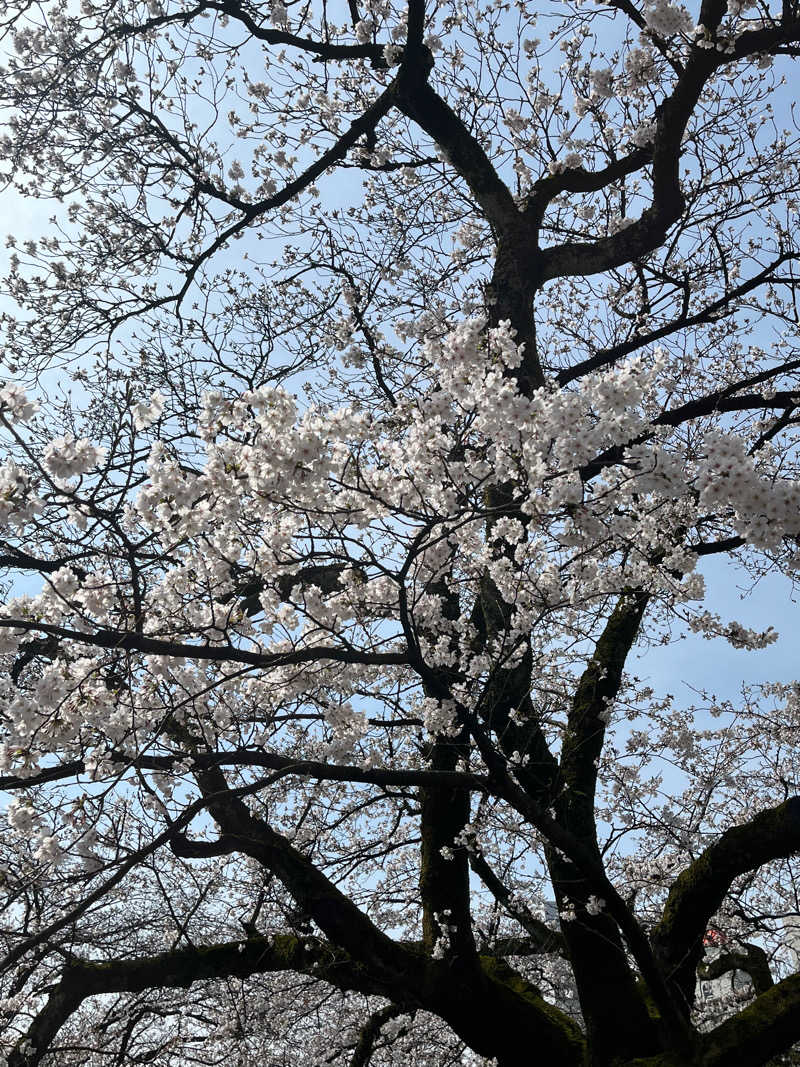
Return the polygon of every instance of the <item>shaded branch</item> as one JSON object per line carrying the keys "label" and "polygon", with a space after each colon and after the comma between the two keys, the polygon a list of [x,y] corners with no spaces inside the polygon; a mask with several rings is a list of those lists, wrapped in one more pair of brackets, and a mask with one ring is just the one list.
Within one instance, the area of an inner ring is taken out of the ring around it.
{"label": "shaded branch", "polygon": [[555,852],[562,853],[589,891],[603,900],[608,913],[617,925],[640,970],[660,1014],[664,1031],[677,1049],[684,1051],[691,1045],[691,1035],[687,1024],[657,962],[650,944],[633,912],[607,877],[598,850],[590,847],[551,815],[550,811],[535,800],[517,781],[522,777],[517,767],[514,778],[509,774],[505,760],[495,748],[475,716],[462,706],[458,711],[466,722],[488,769],[497,795],[503,798],[541,833]]}
{"label": "shaded branch", "polygon": [[162,27],[178,24],[185,26],[195,17],[207,11],[217,11],[241,23],[253,37],[268,44],[293,47],[311,54],[321,61],[332,61],[365,58],[371,60],[373,66],[385,66],[383,55],[383,46],[376,44],[333,44],[300,36],[284,30],[269,28],[258,22],[239,4],[229,0],[204,0],[193,9],[153,17],[140,24],[120,23],[113,28],[113,36],[119,39],[152,32]]}
{"label": "shaded branch", "polygon": [[800,850],[800,797],[795,796],[776,807],[763,811],[745,824],[728,829],[680,874],[669,893],[662,916],[652,935],[654,948],[665,969],[690,1004],[694,994],[695,973],[703,953],[702,939],[710,920],[720,907],[734,879],[773,860],[790,856]]}
{"label": "shaded branch", "polygon": [[[320,589],[323,594],[330,594],[339,589],[339,579],[344,572],[354,569],[349,563],[329,563],[302,567],[295,573],[278,575],[274,581],[282,598],[288,600],[293,589],[298,586],[304,589],[313,585]],[[221,603],[226,604],[238,599],[242,611],[250,618],[263,611],[259,598],[261,593],[267,588],[269,583],[262,577],[253,577],[248,580],[247,573],[238,567],[233,569],[232,577],[240,579],[235,590],[219,599]]]}
{"label": "shaded branch", "polygon": [[508,188],[500,178],[485,150],[454,111],[430,86],[426,80],[432,66],[432,58],[423,45],[418,51],[419,60],[404,62],[397,79],[396,105],[404,114],[418,125],[444,152],[448,161],[464,180],[490,223],[500,232],[523,228],[524,221]]}
{"label": "shaded branch", "polygon": [[41,559],[13,546],[6,544],[4,553],[0,555],[0,568],[11,568],[36,571],[48,574],[53,573],[63,567],[70,566],[80,578],[85,577],[86,572],[74,565],[77,560],[85,559],[91,555],[91,551],[80,552],[75,555],[62,557],[52,560]]}
{"label": "shaded branch", "polygon": [[676,426],[695,418],[714,413],[779,408],[794,408],[800,399],[800,388],[791,391],[782,390],[768,395],[756,394],[743,394],[736,396],[725,396],[714,394],[691,401],[679,407],[666,412],[652,420],[655,425],[663,425]]}
{"label": "shaded branch", "polygon": [[523,928],[529,936],[525,938],[502,938],[492,943],[491,947],[492,953],[504,955],[523,955],[555,953],[563,956],[567,955],[566,945],[562,934],[534,916],[524,903],[514,900],[511,892],[492,869],[480,852],[471,852],[469,858],[470,867],[483,883],[492,895]]}
{"label": "shaded branch", "polygon": [[612,364],[627,355],[680,330],[714,321],[729,304],[760,286],[769,282],[774,271],[784,263],[798,258],[798,252],[784,253],[757,274],[745,281],[692,315],[682,315],[669,323],[606,349],[599,350],[595,355],[559,372],[556,376],[557,384],[564,385],[591,372]]}
{"label": "shaded branch", "polygon": [[24,1038],[9,1055],[7,1067],[35,1067],[47,1053],[59,1030],[83,1001],[92,996],[166,988],[188,988],[196,982],[229,977],[247,978],[257,974],[287,971],[311,975],[344,990],[356,990],[366,993],[374,992],[362,969],[355,967],[341,950],[315,938],[301,938],[291,935],[276,935],[270,938],[256,937],[210,946],[189,947],[138,959],[116,959],[100,962],[73,959],[67,964],[58,983],[51,990],[46,1004],[33,1020],[26,1035],[33,1051],[23,1051]]}
{"label": "shaded branch", "polygon": [[482,978],[478,957],[471,958],[465,965],[449,960],[431,959],[389,938],[346,896],[292,844],[260,818],[255,817],[232,791],[225,795],[225,782],[220,770],[198,772],[196,776],[202,792],[210,794],[207,807],[224,834],[236,839],[240,850],[262,864],[282,882],[306,914],[320,927],[327,938],[367,971],[373,992],[397,1003],[414,1003],[443,1017],[473,1049],[485,1055],[503,1055],[521,1039],[533,1041],[555,1062],[576,1066],[583,1061],[583,1038],[572,1020],[539,997],[521,993],[501,976],[488,973]]}
{"label": "shaded branch", "polygon": [[763,948],[755,944],[745,943],[742,951],[734,950],[726,952],[710,960],[701,962],[697,969],[697,977],[702,980],[713,980],[733,971],[739,970],[748,974],[753,982],[753,987],[757,995],[765,992],[774,985],[767,955]]}
{"label": "shaded branch", "polygon": [[533,185],[533,189],[526,199],[524,211],[524,215],[538,227],[550,202],[562,192],[588,193],[602,190],[608,185],[623,178],[641,168],[652,159],[652,148],[637,148],[618,160],[597,171],[589,171],[582,167],[567,169],[559,173],[538,179]]}
{"label": "shaded branch", "polygon": [[99,629],[93,632],[83,632],[41,622],[4,617],[0,617],[0,628],[43,633],[68,640],[80,645],[158,655],[189,658],[204,661],[241,663],[263,668],[314,662],[327,659],[338,662],[377,666],[408,664],[406,653],[377,653],[337,647],[317,646],[280,653],[263,653],[249,652],[231,645],[221,646],[202,645],[149,637],[134,632]]}
{"label": "shaded branch", "polygon": [[[296,759],[260,750],[235,749],[216,753],[199,753],[189,756],[185,753],[165,756],[131,756],[121,752],[110,752],[109,760],[122,766],[144,770],[168,771],[177,763],[190,759],[194,768],[225,767],[257,767],[320,780],[351,782],[384,786],[423,786],[440,785],[452,790],[478,790],[488,792],[491,785],[484,775],[445,770],[370,768],[344,764],[330,764],[320,761]],[[63,780],[85,772],[84,760],[76,760],[47,769],[30,776],[14,775],[0,776],[0,790],[13,790],[32,787],[52,781]]]}
{"label": "shaded branch", "polygon": [[[419,885],[423,916],[423,941],[426,951],[433,953],[440,938],[444,938],[451,953],[460,956],[472,956],[475,952],[470,907],[469,871],[465,849],[456,846],[455,840],[469,821],[471,803],[470,792],[463,790],[456,792],[438,785],[420,789],[420,858]],[[440,773],[453,772],[459,760],[467,756],[466,734],[462,733],[457,739],[438,735],[428,753],[431,769]]]}
{"label": "shaded branch", "polygon": [[[608,913],[605,903],[598,909],[589,907],[592,896],[598,896],[578,865],[555,849],[547,848],[547,860],[559,908],[568,907],[576,912],[577,920],[563,924],[564,938],[576,977],[581,1006],[592,1044],[601,1059],[616,1050],[621,1059],[658,1046],[655,1028],[625,952],[622,935],[627,936],[618,916]],[[602,862],[598,845],[594,808],[598,761],[602,750],[610,708],[619,691],[626,659],[635,641],[649,596],[632,590],[620,597],[595,645],[594,651],[575,689],[564,733],[559,771],[560,791],[553,807],[560,822]],[[649,986],[656,972],[650,960],[651,969],[647,980]]]}
{"label": "shaded branch", "polygon": [[422,958],[405,949],[382,932],[354,902],[339,889],[308,859],[265,821],[252,814],[245,803],[229,788],[221,770],[217,767],[194,772],[210,813],[226,838],[236,842],[238,850],[256,860],[281,880],[303,910],[319,927],[328,938],[370,969],[373,976],[380,976],[386,996],[393,1000],[401,999],[397,983],[402,974],[402,989],[406,989],[408,982],[421,981]]}
{"label": "shaded branch", "polygon": [[[794,23],[785,27],[740,35],[733,54],[693,47],[687,65],[679,71],[672,94],[654,110],[655,130],[652,151],[652,204],[626,229],[592,242],[568,242],[547,249],[535,256],[535,271],[542,281],[565,276],[585,276],[609,270],[640,258],[660,245],[672,225],[679,220],[685,208],[685,198],[681,187],[679,167],[683,134],[707,82],[716,70],[735,59],[765,51],[774,51],[776,46],[800,39],[800,24]],[[703,0],[699,21],[712,39],[727,9],[723,0]]]}
{"label": "shaded branch", "polygon": [[800,975],[793,975],[772,986],[743,1010],[703,1036],[701,1061],[702,1067],[759,1067],[775,1055],[785,1050],[800,1039]]}
{"label": "shaded branch", "polygon": [[597,761],[601,753],[609,711],[620,689],[625,662],[638,634],[639,628],[649,597],[645,593],[631,591],[621,597],[609,618],[578,684],[568,716],[560,764],[560,777],[566,790],[560,802],[569,829],[583,839],[596,843],[596,831],[594,817],[594,801],[597,773]]}
{"label": "shaded branch", "polygon": [[366,1067],[370,1062],[382,1029],[385,1023],[405,1013],[405,1009],[395,1004],[390,1004],[372,1013],[362,1028],[348,1067]]}

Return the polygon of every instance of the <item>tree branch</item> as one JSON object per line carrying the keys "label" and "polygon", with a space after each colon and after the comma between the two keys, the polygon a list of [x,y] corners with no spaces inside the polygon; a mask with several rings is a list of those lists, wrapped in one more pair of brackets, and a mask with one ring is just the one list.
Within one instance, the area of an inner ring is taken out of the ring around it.
{"label": "tree branch", "polygon": [[[235,749],[216,753],[199,753],[190,756],[185,753],[161,756],[130,756],[121,751],[108,754],[110,760],[123,766],[147,770],[168,771],[177,763],[189,759],[195,768],[222,767],[257,767],[320,780],[362,783],[380,786],[442,786],[452,790],[476,790],[488,792],[490,788],[489,781],[484,775],[445,770],[369,768],[343,764],[328,764],[320,761],[296,759],[260,750]],[[85,772],[84,760],[76,760],[38,772],[30,776],[16,775],[0,776],[0,790],[13,790],[33,787],[48,782],[66,779]]]}
{"label": "tree branch", "polygon": [[643,593],[632,591],[621,597],[609,618],[577,687],[568,717],[560,764],[560,778],[565,788],[560,802],[566,822],[571,831],[584,840],[596,843],[596,831],[594,817],[594,801],[597,773],[597,761],[601,753],[605,734],[607,712],[619,692],[625,661],[635,641],[649,597]]}
{"label": "tree branch", "polygon": [[113,37],[120,39],[151,32],[162,27],[177,24],[186,25],[191,19],[208,11],[217,11],[241,23],[253,37],[268,44],[293,47],[313,55],[321,61],[332,61],[364,58],[372,60],[373,66],[385,66],[382,46],[369,44],[333,44],[299,36],[285,30],[268,28],[254,20],[242,6],[230,0],[203,0],[194,9],[152,17],[141,24],[121,23],[113,27]]}
{"label": "tree branch", "polygon": [[[538,997],[523,995],[501,977],[481,973],[479,958],[458,961],[432,959],[390,939],[310,861],[262,819],[255,817],[232,791],[226,796],[224,779],[219,769],[196,773],[201,792],[210,794],[207,807],[224,834],[236,839],[240,850],[260,862],[282,882],[302,908],[330,940],[367,971],[373,992],[397,1003],[414,1003],[443,1017],[464,1040],[479,1053],[495,1055],[498,1048],[513,1047],[519,1038],[536,1042],[555,1062],[577,1066],[583,1059],[583,1040],[576,1026],[565,1015]],[[497,1026],[504,1018],[508,1030],[498,1037]]]}
{"label": "tree branch", "polygon": [[421,981],[424,959],[405,949],[382,932],[354,902],[340,890],[312,863],[285,838],[262,819],[252,814],[244,802],[228,786],[224,776],[218,766],[194,772],[211,814],[225,837],[236,843],[238,850],[256,860],[281,880],[300,906],[331,941],[368,968],[377,981],[379,975],[387,998],[401,1001],[410,984]]}
{"label": "tree branch", "polygon": [[407,664],[409,660],[405,653],[384,653],[360,651],[337,647],[317,646],[280,653],[263,653],[249,652],[231,645],[223,646],[202,645],[149,637],[134,632],[99,629],[93,632],[84,632],[41,622],[5,617],[0,617],[0,627],[31,632],[39,632],[66,639],[75,643],[101,648],[216,662],[237,662],[263,668],[314,662],[322,660],[374,666]]}
{"label": "tree branch", "polygon": [[800,253],[793,252],[783,254],[761,271],[692,315],[681,316],[669,323],[608,348],[599,350],[595,355],[559,372],[555,377],[559,385],[564,385],[589,373],[614,363],[625,356],[682,329],[714,321],[729,304],[760,286],[769,282],[774,271],[787,261],[795,261]]}
{"label": "tree branch", "polygon": [[390,1004],[372,1013],[362,1028],[348,1067],[367,1067],[371,1060],[376,1043],[380,1036],[381,1030],[385,1023],[405,1013],[403,1007],[394,1004]]}
{"label": "tree branch", "polygon": [[789,856],[800,851],[800,796],[794,796],[777,807],[765,810],[743,825],[730,828],[681,873],[669,893],[661,919],[652,934],[652,942],[657,955],[672,981],[676,983],[687,1003],[691,1004],[694,995],[695,973],[703,953],[702,939],[711,918],[719,908],[733,881],[739,876],[773,860]]}
{"label": "tree branch", "polygon": [[373,993],[373,989],[361,968],[355,966],[339,948],[314,938],[301,938],[285,934],[269,937],[249,937],[245,940],[207,946],[182,948],[148,957],[97,962],[73,959],[66,965],[60,980],[50,993],[47,1003],[32,1021],[26,1036],[34,1050],[25,1052],[22,1040],[9,1056],[8,1067],[35,1067],[47,1053],[58,1031],[84,1000],[92,996],[116,993],[137,992],[152,988],[187,988],[196,982],[228,977],[246,978],[256,974],[286,971],[307,974],[330,983],[341,989]]}
{"label": "tree branch", "polygon": [[760,1067],[773,1056],[784,1051],[800,1039],[800,975],[795,974],[772,986],[743,1010],[703,1036],[701,1067]]}
{"label": "tree branch", "polygon": [[398,108],[428,134],[446,155],[447,160],[465,181],[487,219],[499,232],[521,228],[524,221],[508,188],[500,178],[484,149],[453,110],[426,82],[432,65],[430,54],[422,47],[419,61],[403,63],[397,79],[396,103]]}
{"label": "tree branch", "polygon": [[499,939],[490,946],[492,953],[506,955],[522,955],[555,953],[567,957],[567,950],[563,935],[534,916],[524,903],[517,903],[511,892],[492,869],[480,852],[471,852],[469,858],[470,867],[494,897],[528,934],[528,938],[511,938]]}
{"label": "tree branch", "polygon": [[[546,249],[537,258],[536,269],[543,281],[568,275],[586,276],[614,268],[637,259],[657,248],[672,225],[680,218],[686,204],[678,174],[683,133],[708,79],[727,59],[714,52],[694,48],[686,65],[680,72],[671,95],[657,107],[654,116],[656,128],[652,151],[652,205],[626,229],[591,243],[569,242]],[[718,0],[703,0],[701,22],[713,34],[726,9]]]}
{"label": "tree branch", "polygon": [[767,955],[763,948],[751,943],[745,943],[742,951],[733,950],[722,954],[710,960],[701,962],[697,970],[697,976],[702,980],[713,980],[733,971],[739,970],[748,974],[753,982],[753,987],[757,995],[765,992],[774,985]]}

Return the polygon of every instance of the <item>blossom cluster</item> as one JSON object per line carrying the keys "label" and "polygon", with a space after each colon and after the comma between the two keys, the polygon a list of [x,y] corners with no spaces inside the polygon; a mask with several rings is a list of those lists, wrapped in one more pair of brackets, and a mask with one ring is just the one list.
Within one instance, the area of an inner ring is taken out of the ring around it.
{"label": "blossom cluster", "polygon": [[[2,629],[7,648],[18,648],[38,619],[73,629],[81,655],[45,666],[28,692],[4,691],[9,751],[20,768],[34,768],[51,745],[88,747],[102,765],[104,746],[140,745],[163,716],[163,682],[196,710],[204,709],[210,729],[234,737],[255,683],[179,657],[146,657],[133,684],[109,685],[109,654],[78,637],[97,628],[124,630],[221,649],[233,646],[277,658],[330,646],[343,650],[405,647],[399,621],[407,611],[419,652],[434,667],[456,667],[461,678],[448,699],[422,698],[417,713],[433,736],[455,736],[461,728],[456,702],[467,705],[494,663],[513,666],[525,641],[532,642],[544,677],[556,651],[538,624],[545,617],[581,632],[580,613],[599,600],[636,585],[671,605],[690,604],[704,592],[685,533],[714,510],[755,547],[774,548],[782,536],[800,534],[798,490],[769,469],[769,456],[749,456],[740,437],[717,427],[692,451],[666,429],[655,430],[650,416],[673,381],[663,353],[635,357],[562,390],[547,384],[525,395],[515,377],[526,356],[506,322],[490,329],[484,317],[471,317],[425,338],[425,355],[436,371],[434,386],[398,411],[393,435],[355,408],[299,408],[297,399],[281,388],[206,393],[197,431],[205,450],[199,465],[187,466],[157,433],[147,460],[147,480],[126,510],[128,529],[160,549],[168,563],[150,574],[146,600],[134,618],[131,593],[112,565],[85,573],[69,564],[52,571],[39,595],[13,598],[4,613],[26,625]],[[326,730],[318,753],[337,762],[351,757],[368,733],[363,713],[354,709],[344,670],[320,667],[312,679],[275,665],[261,699],[275,691],[317,694]],[[63,436],[44,446],[40,465],[69,499],[74,475],[98,478],[103,449],[87,440]],[[23,528],[45,507],[30,476],[10,462],[0,472],[3,523]],[[488,579],[510,607],[509,623],[497,641],[481,647],[469,605]],[[744,647],[760,647],[774,639],[688,608],[692,627]],[[315,553],[337,561],[334,582],[303,571],[312,514]],[[163,398],[156,392],[133,412],[139,428],[153,427],[163,415]],[[495,514],[490,495],[497,484],[515,485],[513,497]],[[242,607],[241,583],[256,590]],[[16,409],[27,412],[27,400],[14,393]]]}

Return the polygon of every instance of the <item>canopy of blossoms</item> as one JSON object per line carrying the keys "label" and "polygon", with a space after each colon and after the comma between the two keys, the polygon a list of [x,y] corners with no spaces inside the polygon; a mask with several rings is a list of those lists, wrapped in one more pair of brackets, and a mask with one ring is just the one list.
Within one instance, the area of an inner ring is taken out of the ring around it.
{"label": "canopy of blossoms", "polygon": [[[38,233],[11,235],[3,287],[0,492],[0,777],[7,828],[0,850],[0,1043],[8,1065],[290,1063],[295,1067],[472,1064],[620,1067],[759,1067],[800,1042],[800,980],[788,933],[800,912],[800,688],[781,677],[742,687],[738,699],[679,689],[679,648],[759,654],[779,633],[720,612],[705,560],[729,557],[733,582],[780,574],[789,590],[799,565],[797,230],[799,140],[786,83],[800,46],[798,5],[610,3],[258,3],[254,0],[17,2],[3,14],[1,173],[22,201],[52,200]],[[676,654],[673,693],[650,685],[636,655],[656,645]],[[746,974],[713,1009],[696,997],[696,984]]]}

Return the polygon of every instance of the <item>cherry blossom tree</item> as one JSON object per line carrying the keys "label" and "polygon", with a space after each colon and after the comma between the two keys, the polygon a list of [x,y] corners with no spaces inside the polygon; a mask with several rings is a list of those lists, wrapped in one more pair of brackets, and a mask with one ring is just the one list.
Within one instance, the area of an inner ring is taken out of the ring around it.
{"label": "cherry blossom tree", "polygon": [[[8,0],[2,18],[3,175],[20,196],[51,202],[36,237],[12,234],[4,289],[0,561],[6,574],[0,617],[0,786],[8,798],[1,848],[2,1049],[8,1065],[535,1065],[754,1067],[787,1056],[800,1037],[800,974],[786,946],[786,923],[800,912],[800,686],[777,682],[744,688],[737,702],[700,692],[690,706],[635,676],[632,650],[703,639],[751,654],[777,637],[716,613],[702,561],[720,555],[752,578],[798,571],[800,354],[796,289],[799,136],[787,82],[800,49],[800,7],[739,0],[561,2],[334,0]],[[750,992],[711,1017],[695,994],[697,979],[746,973]]]}

